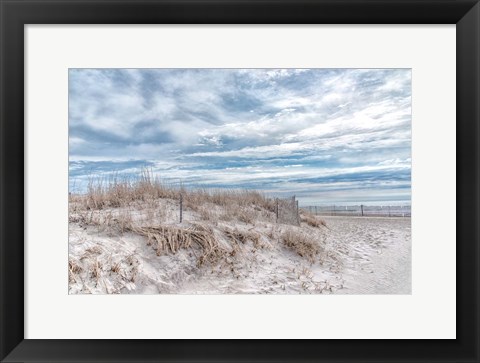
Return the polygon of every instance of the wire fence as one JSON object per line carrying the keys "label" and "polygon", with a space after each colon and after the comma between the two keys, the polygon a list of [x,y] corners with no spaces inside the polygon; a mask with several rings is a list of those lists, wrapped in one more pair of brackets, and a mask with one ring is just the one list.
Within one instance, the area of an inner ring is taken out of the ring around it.
{"label": "wire fence", "polygon": [[298,201],[295,196],[287,198],[275,198],[275,204],[276,222],[279,223],[295,225],[300,225],[299,210]]}
{"label": "wire fence", "polygon": [[386,206],[358,205],[347,205],[299,206],[299,202],[296,196],[284,198],[269,198],[269,207],[263,210],[244,206],[226,205],[222,207],[212,205],[186,206],[184,194],[179,193],[178,198],[170,200],[166,203],[155,200],[147,202],[141,202],[121,208],[110,208],[97,210],[93,209],[85,211],[82,218],[80,211],[76,212],[75,202],[71,202],[69,219],[73,221],[83,219],[99,225],[120,224],[127,224],[133,222],[140,226],[145,226],[162,223],[194,222],[208,220],[226,220],[237,219],[246,223],[251,223],[259,218],[271,221],[271,223],[286,224],[297,226],[301,226],[301,211],[305,211],[318,216],[394,217],[411,217],[411,205]]}
{"label": "wire fence", "polygon": [[180,193],[177,198],[169,199],[165,202],[158,199],[133,202],[127,205],[119,207],[87,208],[73,199],[69,199],[69,221],[74,222],[83,220],[91,224],[102,225],[127,225],[132,222],[138,226],[148,226],[153,224],[172,223],[211,221],[221,220],[225,221],[236,220],[246,223],[253,223],[257,218],[268,220],[272,223],[287,224],[300,226],[299,203],[295,196],[284,198],[268,198],[268,206],[263,209],[256,206],[235,205],[234,201],[227,205],[222,204],[218,205],[208,203],[196,205],[188,204],[184,195]]}
{"label": "wire fence", "polygon": [[337,205],[331,205],[327,206],[305,206],[300,208],[315,215],[326,216],[366,216],[389,217],[411,217],[411,205],[382,206],[362,205],[351,205],[347,206]]}

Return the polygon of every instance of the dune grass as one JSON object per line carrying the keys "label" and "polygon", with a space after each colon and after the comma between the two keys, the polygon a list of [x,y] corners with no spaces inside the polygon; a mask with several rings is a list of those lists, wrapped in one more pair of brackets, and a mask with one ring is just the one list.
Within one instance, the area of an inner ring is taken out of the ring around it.
{"label": "dune grass", "polygon": [[301,256],[307,258],[310,262],[314,262],[317,256],[321,254],[324,250],[323,241],[319,240],[318,236],[314,236],[305,231],[304,231],[299,228],[292,227],[286,229],[281,236],[281,240],[283,244],[291,249]]}
{"label": "dune grass", "polygon": [[320,227],[324,227],[326,226],[326,222],[318,217],[310,213],[306,212],[301,212],[300,214],[300,218],[301,222],[305,222],[306,223],[310,226],[319,228]]}
{"label": "dune grass", "polygon": [[174,226],[142,227],[133,229],[134,232],[147,238],[147,244],[153,246],[158,256],[169,253],[176,253],[181,249],[196,249],[200,251],[198,258],[198,264],[201,265],[207,262],[214,263],[225,256],[228,252],[225,248],[220,245],[212,229],[205,226],[196,224],[187,228],[183,228]]}
{"label": "dune grass", "polygon": [[[69,222],[98,227],[98,232],[117,233],[133,233],[145,237],[147,244],[152,246],[157,255],[174,254],[183,249],[189,249],[197,258],[199,266],[207,262],[214,263],[229,256],[235,255],[243,246],[250,242],[255,249],[270,247],[276,240],[312,262],[323,249],[316,236],[303,229],[311,227],[317,229],[326,225],[324,221],[306,212],[301,212],[300,218],[308,227],[290,227],[277,230],[275,213],[276,201],[255,190],[213,189],[197,189],[177,188],[163,183],[150,172],[144,170],[139,178],[132,179],[115,176],[108,179],[93,179],[88,183],[87,193],[80,195],[70,195],[69,212]],[[180,196],[182,196],[183,210],[189,216],[179,225],[179,208]],[[91,273],[96,276],[101,268],[97,264],[92,264]],[[76,273],[76,268],[74,264],[70,267],[72,279]],[[117,270],[118,266],[112,266],[112,271]],[[267,226],[272,226],[268,231]]]}
{"label": "dune grass", "polygon": [[233,205],[237,207],[248,207],[253,206],[273,212],[275,211],[275,202],[258,191],[254,190],[219,189],[210,189],[202,188],[190,189],[169,185],[154,177],[152,172],[144,169],[137,178],[122,177],[114,175],[107,178],[91,178],[88,183],[86,194],[70,194],[70,201],[73,208],[91,210],[100,210],[108,208],[116,208],[130,206],[136,202],[147,202],[147,204],[159,199],[169,199],[178,200],[182,194],[184,206],[195,211],[205,205],[210,204],[226,208],[230,212],[229,207]]}

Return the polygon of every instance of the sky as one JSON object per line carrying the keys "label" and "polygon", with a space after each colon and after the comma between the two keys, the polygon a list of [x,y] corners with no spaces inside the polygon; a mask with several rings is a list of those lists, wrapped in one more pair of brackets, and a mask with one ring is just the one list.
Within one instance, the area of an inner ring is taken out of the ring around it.
{"label": "sky", "polygon": [[296,195],[302,205],[355,204],[409,204],[411,196],[411,69],[69,69],[69,186],[71,192],[84,192],[89,178],[114,174],[136,175],[146,167],[166,183],[188,187],[246,189],[258,189],[271,196],[285,197]]}

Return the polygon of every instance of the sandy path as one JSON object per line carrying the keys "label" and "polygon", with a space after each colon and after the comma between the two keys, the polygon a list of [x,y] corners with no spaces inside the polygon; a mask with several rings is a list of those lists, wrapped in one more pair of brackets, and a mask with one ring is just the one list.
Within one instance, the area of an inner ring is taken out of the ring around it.
{"label": "sandy path", "polygon": [[411,294],[411,225],[410,218],[332,217],[325,217],[330,231],[328,238],[329,243],[345,246],[346,250],[342,275],[344,281],[344,288],[335,293],[348,294]]}

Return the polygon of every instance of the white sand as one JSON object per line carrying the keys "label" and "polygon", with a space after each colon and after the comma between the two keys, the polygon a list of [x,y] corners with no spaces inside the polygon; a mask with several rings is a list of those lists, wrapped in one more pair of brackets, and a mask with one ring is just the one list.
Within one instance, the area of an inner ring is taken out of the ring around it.
{"label": "white sand", "polygon": [[331,243],[338,241],[349,250],[344,259],[344,267],[342,271],[342,276],[345,281],[344,288],[336,293],[351,294],[411,294],[411,224],[410,218],[353,217],[324,217],[330,230],[327,241]]}
{"label": "white sand", "polygon": [[131,233],[119,234],[92,226],[85,226],[75,221],[70,223],[69,242],[69,259],[73,264],[69,290],[70,294],[87,293],[101,294],[110,293],[155,294],[164,293],[187,294],[331,294],[409,294],[411,290],[411,243],[409,218],[380,218],[324,217],[328,227],[315,228],[302,224],[302,228],[311,235],[326,242],[326,250],[321,259],[317,259],[313,264],[279,242],[277,237],[283,229],[292,227],[257,221],[255,226],[239,223],[234,226],[224,222],[216,224],[216,229],[222,224],[240,229],[253,228],[262,235],[262,249],[249,242],[244,245],[240,253],[216,264],[198,266],[194,250],[182,250],[175,254],[157,256],[152,246],[148,246],[144,237]]}

